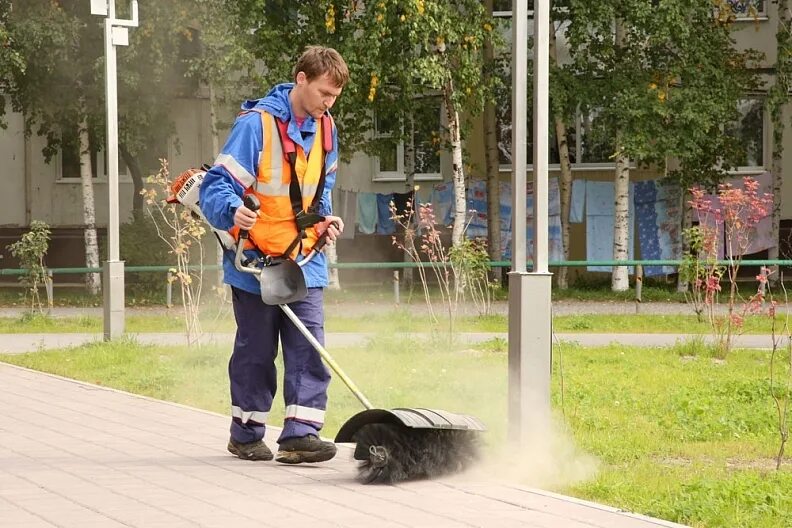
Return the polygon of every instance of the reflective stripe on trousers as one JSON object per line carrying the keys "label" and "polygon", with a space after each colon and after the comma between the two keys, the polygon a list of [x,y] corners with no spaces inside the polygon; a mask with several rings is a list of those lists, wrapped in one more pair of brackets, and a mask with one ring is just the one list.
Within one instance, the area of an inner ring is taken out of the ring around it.
{"label": "reflective stripe on trousers", "polygon": [[[232,406],[231,436],[238,442],[247,443],[263,438],[266,424],[258,422],[256,418],[265,418],[271,407],[277,390],[277,374],[275,364],[279,338],[282,346],[285,371],[283,393],[287,411],[283,431],[278,441],[318,433],[323,424],[330,373],[318,353],[300,333],[278,306],[265,305],[260,296],[232,287],[232,299],[237,328],[234,350],[229,363],[229,372]],[[309,288],[307,298],[289,305],[295,313],[320,343],[324,344],[323,288]]]}

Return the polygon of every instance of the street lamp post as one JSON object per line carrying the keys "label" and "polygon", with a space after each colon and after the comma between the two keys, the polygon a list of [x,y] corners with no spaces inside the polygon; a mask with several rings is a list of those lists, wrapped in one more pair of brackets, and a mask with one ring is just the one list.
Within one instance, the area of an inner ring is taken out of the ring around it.
{"label": "street lamp post", "polygon": [[103,269],[104,321],[104,340],[118,339],[124,332],[125,315],[124,310],[124,262],[120,260],[119,243],[119,196],[118,173],[118,120],[117,95],[116,46],[128,46],[128,27],[136,27],[138,23],[138,7],[137,0],[131,0],[131,20],[117,19],[115,15],[115,0],[91,0],[91,14],[106,17],[104,34],[105,52],[105,72],[107,131],[107,147],[106,154],[108,169],[108,225],[107,229],[108,253]]}
{"label": "street lamp post", "polygon": [[512,257],[512,270],[509,275],[509,436],[512,441],[524,444],[536,435],[547,434],[550,417],[551,323],[551,295],[552,275],[548,269],[548,182],[549,110],[549,33],[550,29],[549,0],[534,0],[533,27],[534,44],[533,137],[533,241],[532,272],[527,273],[526,244],[527,130],[527,79],[528,10],[526,0],[513,0],[512,21],[513,48],[512,175],[513,202]]}

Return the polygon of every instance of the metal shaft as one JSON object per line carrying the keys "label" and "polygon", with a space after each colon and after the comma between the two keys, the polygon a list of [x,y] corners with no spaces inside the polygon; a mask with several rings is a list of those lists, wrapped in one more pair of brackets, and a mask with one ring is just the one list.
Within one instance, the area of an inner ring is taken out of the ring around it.
{"label": "metal shaft", "polygon": [[344,372],[327,351],[309,331],[288,305],[279,305],[284,312],[294,324],[300,332],[311,344],[330,367],[342,380],[349,389],[367,410],[373,409],[372,405],[354,383]]}

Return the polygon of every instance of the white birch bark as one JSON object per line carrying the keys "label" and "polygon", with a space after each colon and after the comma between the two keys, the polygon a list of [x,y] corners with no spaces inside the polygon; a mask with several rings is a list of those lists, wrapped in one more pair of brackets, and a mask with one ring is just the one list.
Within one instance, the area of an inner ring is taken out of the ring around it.
{"label": "white birch bark", "polygon": [[455,217],[452,230],[452,244],[455,248],[462,243],[467,220],[465,179],[463,161],[459,114],[453,101],[453,82],[449,79],[444,88],[444,96],[448,118],[448,125],[452,154],[452,177],[454,192],[454,205]]}
{"label": "white birch bark", "polygon": [[[83,204],[84,241],[86,266],[92,268],[100,267],[99,258],[98,241],[96,227],[92,167],[87,119],[84,113],[80,121],[78,133],[79,137],[79,149],[81,189]],[[101,286],[99,273],[87,273],[86,278],[86,289],[92,295],[99,295]]]}
{"label": "white birch bark", "polygon": [[[339,277],[339,273],[337,267],[328,267],[328,276],[329,280],[328,285],[328,289],[333,290],[340,290],[341,288]],[[327,257],[329,265],[335,265],[338,261],[336,246],[337,242],[329,243],[325,246],[324,251]],[[346,228],[350,227],[345,226]]]}
{"label": "white birch bark", "polygon": [[[564,260],[569,260],[570,226],[569,219],[571,204],[572,173],[567,140],[567,127],[562,115],[555,113],[554,122],[560,161],[560,178],[559,182],[561,217],[561,231]],[[555,24],[551,21],[550,28],[550,61],[551,67],[557,66],[557,54]],[[560,267],[557,273],[557,284],[560,289],[568,289],[568,267]]]}
{"label": "white birch bark", "polygon": [[[614,242],[613,259],[619,261],[628,259],[629,231],[629,159],[622,154],[618,154],[616,160],[616,166],[614,190],[615,194],[614,213]],[[612,291],[626,291],[629,287],[628,267],[624,266],[614,266],[612,273]]]}
{"label": "white birch bark", "polygon": [[[408,129],[405,144],[405,164],[406,192],[415,191],[415,186],[416,157],[415,150],[415,118],[413,113],[410,112],[407,123]],[[404,268],[402,272],[403,285],[411,290],[414,279],[414,268]],[[414,223],[418,212],[415,208],[415,195],[414,193],[411,205],[414,215],[409,221]],[[403,258],[404,262],[412,262],[412,258],[409,253],[405,251]],[[406,235],[402,243],[407,247],[408,241]]]}
{"label": "white birch bark", "polygon": [[[626,260],[628,256],[629,228],[629,159],[624,155],[621,137],[621,133],[617,130],[616,137],[616,161],[614,191],[615,196],[614,211],[614,247],[613,252],[614,260]],[[626,291],[629,287],[628,268],[623,266],[614,266],[612,273],[612,291]],[[615,27],[615,43],[617,48],[621,48],[624,42],[625,32],[623,21],[617,17]]]}

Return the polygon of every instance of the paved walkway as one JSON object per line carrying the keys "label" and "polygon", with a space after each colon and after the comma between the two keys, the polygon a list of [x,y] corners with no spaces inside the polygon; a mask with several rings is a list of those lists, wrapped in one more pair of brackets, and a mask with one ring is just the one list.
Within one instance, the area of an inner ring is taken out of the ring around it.
{"label": "paved walkway", "polygon": [[[394,486],[362,486],[354,480],[355,469],[350,446],[342,446],[337,457],[327,464],[312,466],[284,466],[273,462],[253,463],[233,458],[224,451],[229,420],[224,416],[7,365],[0,364],[0,526],[5,528],[218,527],[276,526],[303,527],[434,527],[639,528],[673,527],[680,525],[621,512],[611,508],[529,488],[462,476],[447,480],[404,483]],[[267,440],[272,446],[279,431],[269,427]]]}

